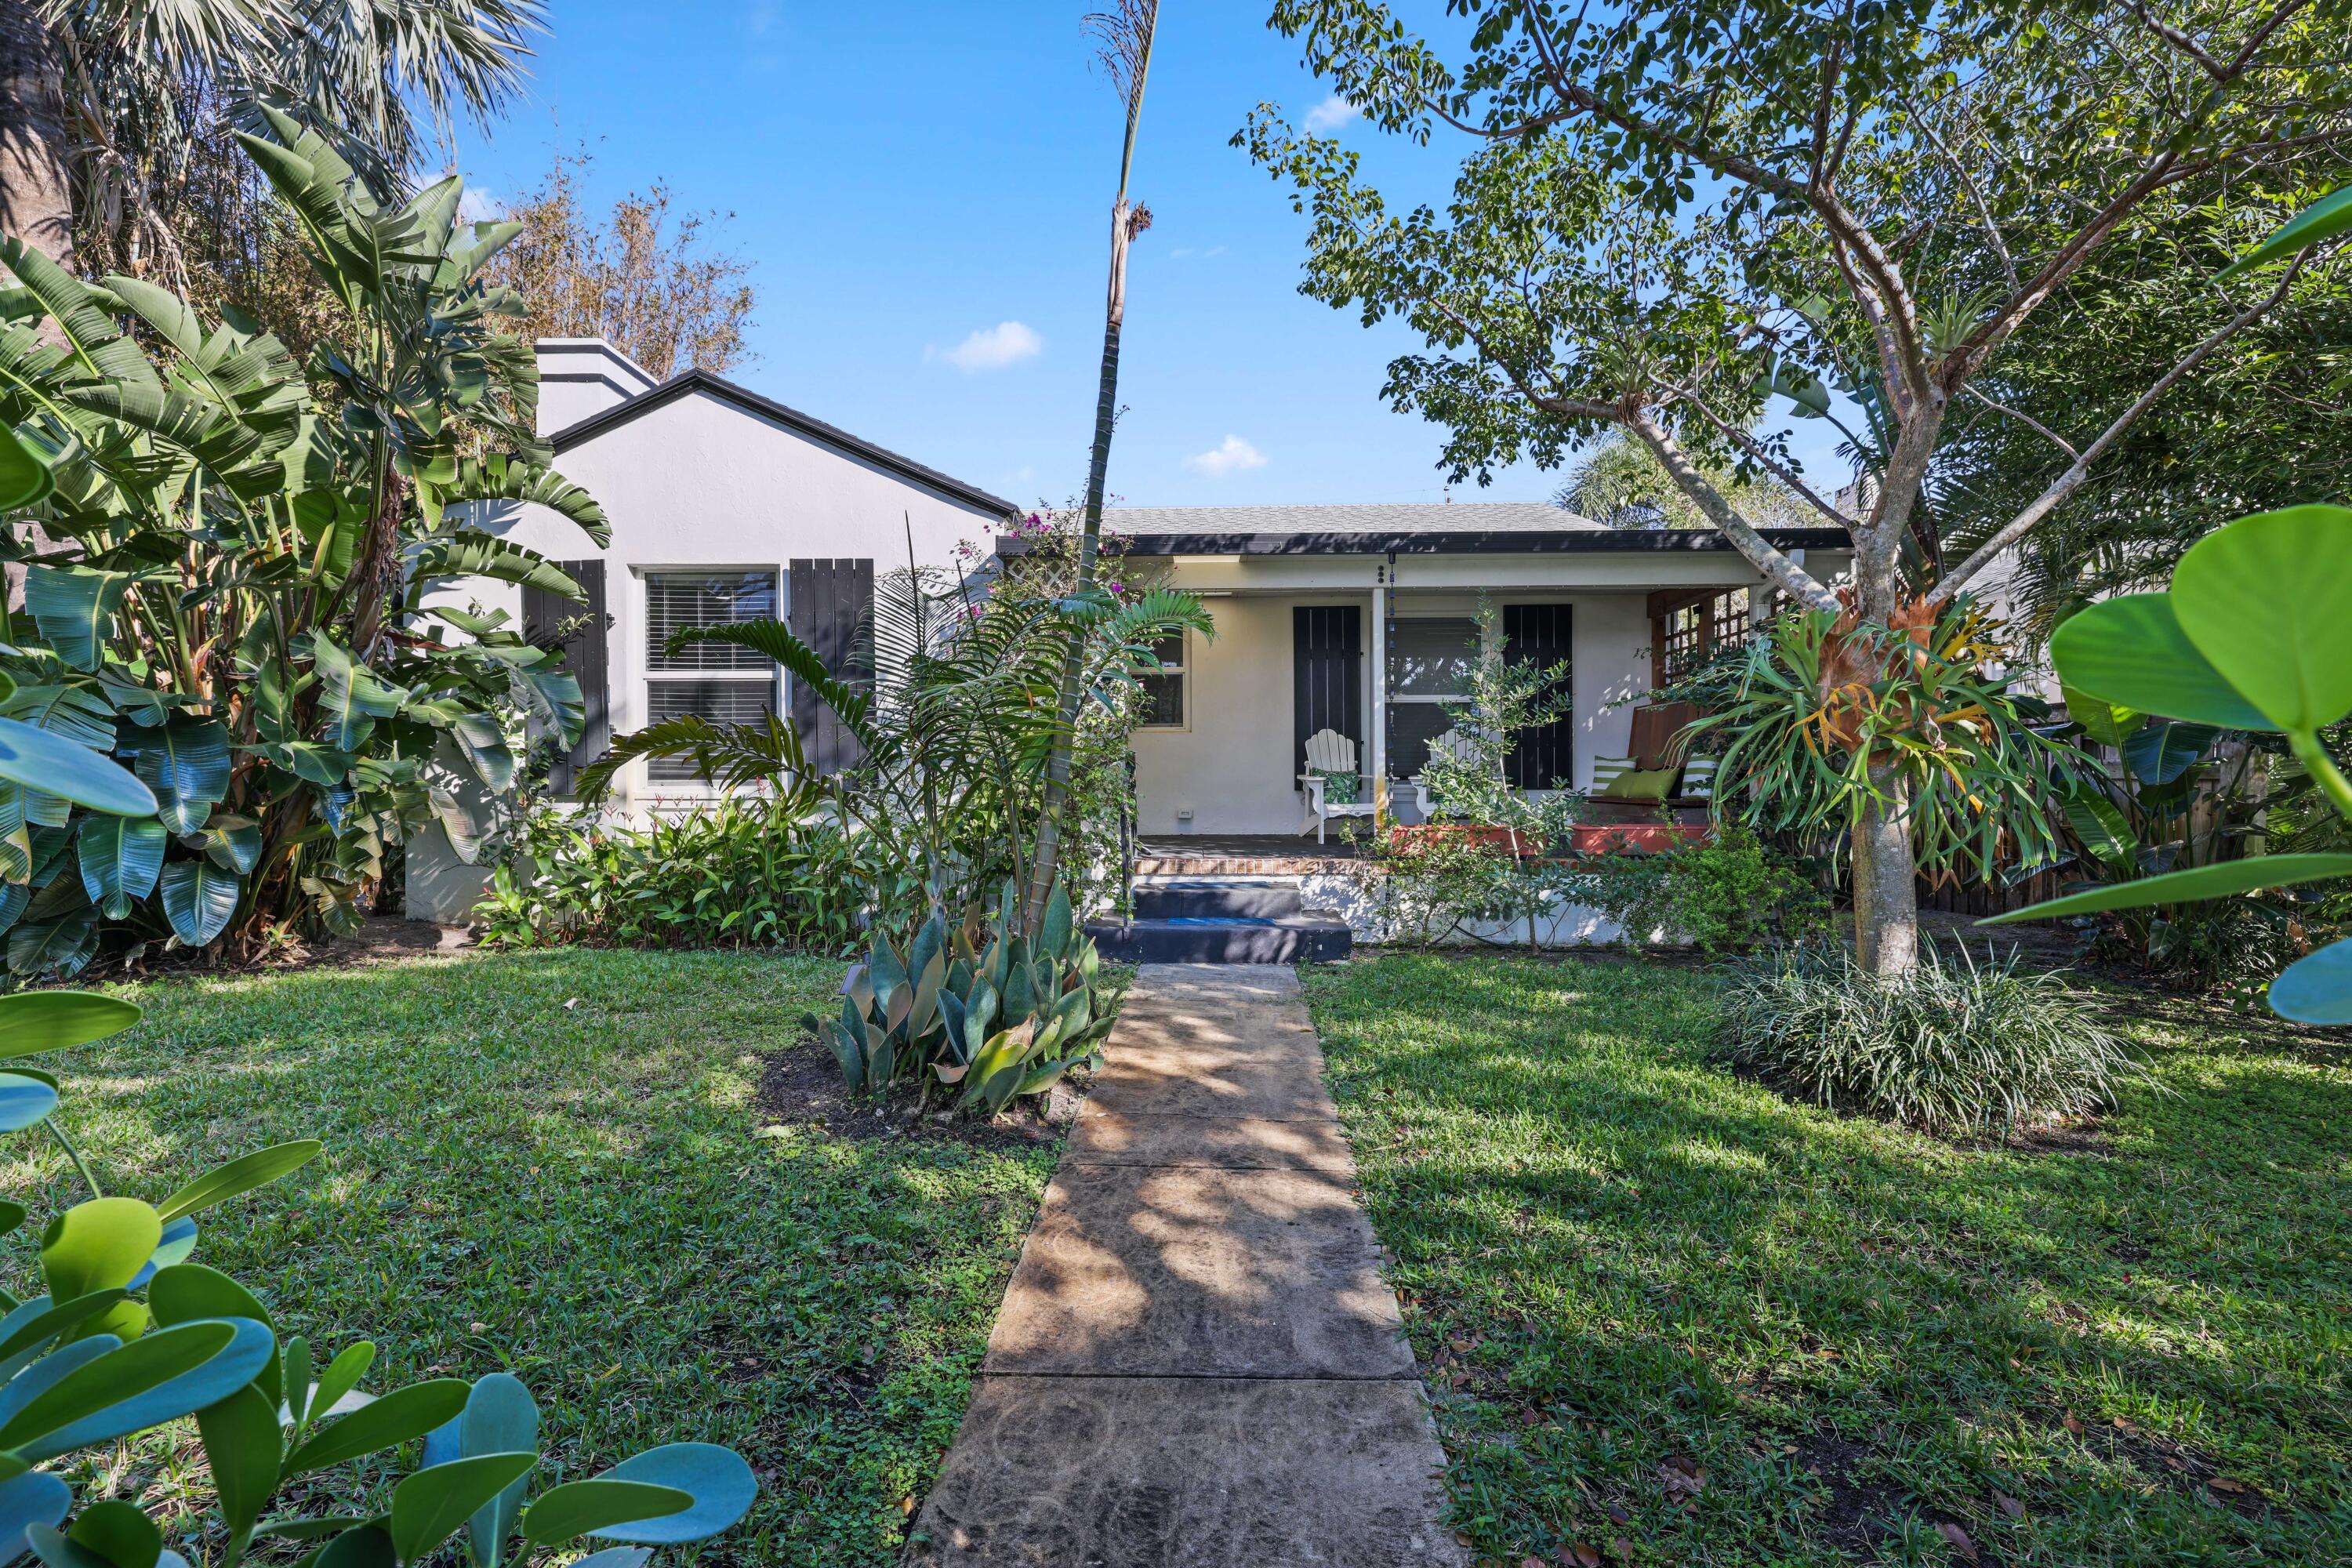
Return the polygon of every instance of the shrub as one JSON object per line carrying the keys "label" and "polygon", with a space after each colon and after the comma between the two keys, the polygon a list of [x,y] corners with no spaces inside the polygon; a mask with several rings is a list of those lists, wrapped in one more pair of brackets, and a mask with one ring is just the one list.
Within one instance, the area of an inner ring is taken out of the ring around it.
{"label": "shrub", "polygon": [[1914,972],[1885,980],[1858,966],[1842,946],[1808,943],[1745,963],[1736,970],[1721,1024],[1724,1051],[1736,1064],[1755,1069],[1792,1093],[1833,1108],[1864,1110],[1940,1134],[2010,1134],[2019,1126],[2112,1104],[2122,1083],[2146,1076],[2104,1024],[2095,999],[2069,988],[2058,974],[2021,973],[2015,953],[1978,961],[1963,945],[1957,962],[1928,945]]}
{"label": "shrub", "polygon": [[1583,863],[1572,879],[1572,899],[1607,917],[1637,946],[1659,931],[1713,957],[1748,952],[1769,943],[1792,941],[1810,935],[1825,919],[1829,905],[1800,860],[1770,848],[1736,822],[1720,824],[1713,839],[1655,855],[1600,857]]}
{"label": "shrub", "polygon": [[727,799],[676,818],[657,818],[643,828],[605,823],[593,812],[545,807],[528,817],[516,837],[513,859],[500,866],[477,914],[485,943],[520,947],[581,942],[623,945],[783,946],[842,956],[862,942],[864,912],[903,893],[877,840],[796,805],[756,798]]}

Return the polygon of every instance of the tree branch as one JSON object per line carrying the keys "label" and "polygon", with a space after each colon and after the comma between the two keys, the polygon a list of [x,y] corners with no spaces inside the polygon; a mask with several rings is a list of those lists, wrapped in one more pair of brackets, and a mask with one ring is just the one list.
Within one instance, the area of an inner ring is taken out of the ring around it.
{"label": "tree branch", "polygon": [[1841,606],[1834,594],[1765,540],[1697,470],[1669,435],[1643,409],[1627,409],[1621,421],[1648,446],[1678,488],[1700,508],[1748,561],[1769,581],[1809,606],[1834,612]]}
{"label": "tree branch", "polygon": [[1839,511],[1834,505],[1822,499],[1794,470],[1786,466],[1749,434],[1721,419],[1697,394],[1677,390],[1676,395],[1684,398],[1707,423],[1799,496],[1837,525],[1851,530],[1856,526],[1856,521]]}
{"label": "tree branch", "polygon": [[1996,412],[2017,419],[2063,450],[2071,459],[2080,456],[2075,447],[2046,426],[2021,411],[1994,400],[1970,384],[1962,389],[1970,396]]}
{"label": "tree branch", "polygon": [[2298,255],[2278,284],[2267,296],[2233,318],[2202,342],[2145,392],[2099,435],[2037,499],[1939,581],[1927,596],[1930,605],[1946,602],[2006,549],[2024,536],[2086,480],[2095,463],[2126,430],[2173,387],[2228,340],[2276,306],[2285,297],[2306,258]]}

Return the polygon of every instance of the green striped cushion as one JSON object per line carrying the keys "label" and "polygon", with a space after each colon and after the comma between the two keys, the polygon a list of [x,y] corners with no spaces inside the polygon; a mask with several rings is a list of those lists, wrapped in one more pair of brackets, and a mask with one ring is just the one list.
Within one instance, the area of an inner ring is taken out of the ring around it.
{"label": "green striped cushion", "polygon": [[1616,757],[1602,756],[1594,758],[1591,785],[1591,794],[1601,794],[1618,776],[1633,769],[1633,760],[1631,756]]}
{"label": "green striped cushion", "polygon": [[1720,759],[1706,757],[1691,759],[1685,764],[1680,793],[1686,797],[1703,799],[1711,798],[1714,776]]}

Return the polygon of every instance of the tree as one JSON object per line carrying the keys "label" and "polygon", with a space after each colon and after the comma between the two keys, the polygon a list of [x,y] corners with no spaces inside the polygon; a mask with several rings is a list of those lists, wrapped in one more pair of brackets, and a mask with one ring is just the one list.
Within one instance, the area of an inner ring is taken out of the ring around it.
{"label": "tree", "polygon": [[330,135],[379,199],[390,200],[426,140],[420,114],[445,135],[458,109],[478,121],[493,117],[520,83],[529,34],[543,26],[543,0],[188,0],[163,6],[135,0],[5,0],[0,9],[0,224],[71,271],[78,268],[77,227],[106,237],[109,263],[184,288],[186,272],[175,232],[175,198],[198,148],[222,149],[226,123],[258,129],[257,106],[267,103]]}
{"label": "tree", "polygon": [[[1150,208],[1130,205],[1129,189],[1137,135],[1156,28],[1157,0],[1116,0],[1117,10],[1087,18],[1100,43],[1098,58],[1124,103],[1125,126],[1117,189],[1111,211],[1110,259],[1097,411],[1080,533],[1075,595],[1082,598],[1094,594],[1109,453],[1118,416],[1118,374],[1126,298],[1128,254],[1133,238],[1150,226]],[[1024,927],[1034,931],[1043,918],[1057,873],[1065,831],[1078,712],[1084,691],[1079,643],[1073,641],[1065,658],[1056,706],[1060,730],[1048,760],[1045,788],[1024,905]]]}
{"label": "tree", "polygon": [[[1459,479],[1526,456],[1544,463],[1608,428],[1633,435],[1769,582],[1811,609],[1839,614],[1857,651],[1900,654],[1899,619],[1933,616],[2076,491],[2143,414],[2290,290],[2300,258],[2205,308],[2205,330],[2017,510],[1948,569],[1923,495],[1952,409],[1973,399],[2003,349],[2090,260],[2182,200],[2211,200],[2232,182],[2311,149],[2352,146],[2352,72],[2339,59],[2346,0],[2269,0],[2250,8],[2194,0],[1857,4],[1837,0],[1633,0],[1598,17],[1529,0],[1462,0],[1448,8],[1471,23],[1466,60],[1453,66],[1374,0],[1276,0],[1272,26],[1303,41],[1307,63],[1380,127],[1421,141],[1447,127],[1475,138],[1446,211],[1391,215],[1335,141],[1296,134],[1269,108],[1237,137],[1314,214],[1305,291],[1376,320],[1402,315],[1431,349],[1391,363],[1386,396],[1449,427],[1445,461]],[[1906,973],[1917,962],[1913,825],[1899,771],[1871,761],[1852,843],[1857,958],[1881,975]],[[1710,457],[1776,477],[1853,536],[1853,581],[1836,591],[1773,547],[1700,463]],[[1869,504],[1844,511],[1790,461],[1785,431],[1755,430],[1769,407],[1830,415],[1833,385],[1861,412],[1852,437]]]}
{"label": "tree", "polygon": [[[1695,502],[1679,489],[1652,452],[1622,431],[1611,431],[1583,451],[1576,461],[1567,483],[1554,494],[1555,504],[1613,528],[1639,529],[1654,528],[1695,529],[1712,526]],[[1801,527],[1819,522],[1819,515],[1788,486],[1768,473],[1743,479],[1731,465],[1710,461],[1701,470],[1759,528]]]}
{"label": "tree", "polygon": [[[2352,259],[2339,252],[2307,265],[2276,308],[2216,351],[2202,369],[2141,417],[2065,506],[2021,542],[2006,589],[2012,627],[2036,645],[2066,616],[2102,596],[2162,585],[2189,544],[2238,515],[2352,494],[2352,411],[2344,395],[2352,342]],[[2018,334],[1956,417],[1929,476],[1948,531],[1963,550],[2015,514],[2070,463],[2072,448],[2105,425],[2209,331],[2212,275],[2249,237],[2338,178],[2332,154],[2298,160],[2273,181],[2246,182],[2224,203],[2185,205],[2095,256]]]}
{"label": "tree", "polygon": [[572,579],[534,553],[469,526],[469,501],[533,501],[570,519],[601,546],[609,535],[594,500],[551,471],[535,437],[537,375],[531,354],[489,324],[511,302],[480,276],[511,226],[458,225],[461,183],[452,175],[395,206],[378,206],[326,141],[271,111],[268,136],[240,139],[304,228],[310,259],[343,314],[305,375],[279,342],[239,318],[213,323],[159,285],[118,274],[92,286],[15,239],[0,239],[0,258],[25,284],[0,300],[0,517],[36,519],[70,552],[28,566],[24,616],[0,616],[0,740],[34,734],[71,761],[120,756],[152,793],[142,805],[103,804],[66,793],[46,763],[32,788],[0,783],[0,928],[14,973],[70,972],[91,959],[108,929],[200,948],[225,938],[252,946],[293,925],[345,929],[381,875],[383,850],[436,815],[467,855],[471,796],[511,795],[523,711],[549,730],[577,731],[580,691],[553,652],[528,644],[505,617],[427,601],[438,580],[488,577],[581,597]]}
{"label": "tree", "polygon": [[658,378],[689,367],[719,373],[740,363],[748,355],[743,336],[756,304],[748,263],[730,253],[708,249],[706,234],[720,216],[698,213],[672,214],[673,195],[664,182],[614,202],[609,221],[599,226],[586,211],[581,191],[591,157],[583,151],[558,154],[543,184],[510,205],[506,216],[522,225],[521,237],[500,256],[494,275],[529,302],[509,329],[530,340],[547,336],[602,336]]}

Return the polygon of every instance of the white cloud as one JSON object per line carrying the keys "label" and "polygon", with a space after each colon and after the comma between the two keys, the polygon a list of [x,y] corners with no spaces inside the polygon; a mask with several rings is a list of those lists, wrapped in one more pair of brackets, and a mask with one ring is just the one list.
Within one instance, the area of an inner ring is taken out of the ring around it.
{"label": "white cloud", "polygon": [[458,210],[459,219],[467,222],[497,221],[504,216],[503,204],[495,192],[481,186],[469,184],[461,193]]}
{"label": "white cloud", "polygon": [[1269,459],[1248,442],[1236,435],[1228,434],[1222,444],[1214,449],[1186,458],[1185,466],[1196,473],[1211,479],[1220,478],[1235,471],[1259,468],[1265,466]]}
{"label": "white cloud", "polygon": [[1338,94],[1333,94],[1308,110],[1304,118],[1304,127],[1310,132],[1337,130],[1358,117],[1360,112],[1357,107]]}
{"label": "white cloud", "polygon": [[974,331],[954,348],[942,353],[927,349],[927,356],[942,358],[968,374],[1002,368],[1042,353],[1043,340],[1035,331],[1017,321],[1007,321],[989,329]]}

